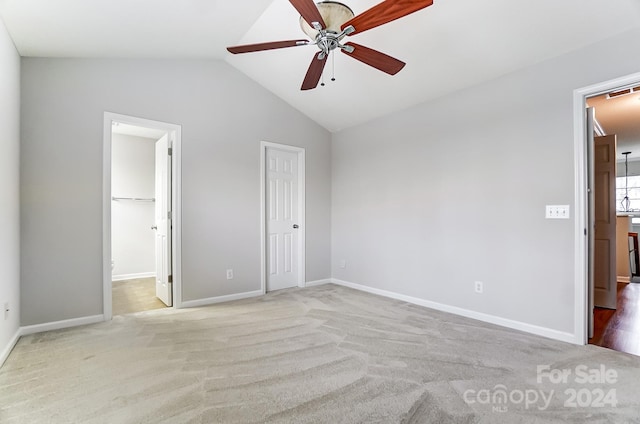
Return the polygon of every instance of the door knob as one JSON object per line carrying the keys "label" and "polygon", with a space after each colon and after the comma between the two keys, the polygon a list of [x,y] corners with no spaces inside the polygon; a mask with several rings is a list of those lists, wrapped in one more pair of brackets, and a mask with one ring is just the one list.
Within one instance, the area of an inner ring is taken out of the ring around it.
{"label": "door knob", "polygon": [[157,226],[156,225],[152,225],[154,226],[151,226],[152,231],[153,230],[157,230]]}
{"label": "door knob", "polygon": [[294,224],[293,227],[294,229],[298,229],[299,227],[299,225],[298,224]]}

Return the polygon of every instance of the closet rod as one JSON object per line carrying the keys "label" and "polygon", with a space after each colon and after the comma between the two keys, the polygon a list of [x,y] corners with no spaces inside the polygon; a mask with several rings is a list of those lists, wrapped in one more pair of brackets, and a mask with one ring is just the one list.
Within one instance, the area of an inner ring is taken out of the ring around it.
{"label": "closet rod", "polygon": [[155,202],[155,198],[145,198],[125,197],[112,197],[112,200],[116,201],[121,200],[139,201],[144,202]]}

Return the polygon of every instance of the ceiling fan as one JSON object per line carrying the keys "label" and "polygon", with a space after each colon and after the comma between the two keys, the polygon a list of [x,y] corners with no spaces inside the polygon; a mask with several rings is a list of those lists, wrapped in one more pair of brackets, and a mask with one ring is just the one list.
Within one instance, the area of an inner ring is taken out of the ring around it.
{"label": "ceiling fan", "polygon": [[261,43],[236,46],[226,48],[229,52],[236,54],[316,44],[320,51],[314,57],[309,67],[300,90],[309,90],[317,87],[323,72],[329,53],[338,48],[344,53],[366,64],[391,75],[398,73],[406,65],[402,61],[370,48],[351,42],[341,43],[344,37],[360,33],[403,17],[434,4],[432,0],[386,0],[355,17],[353,11],[347,6],[337,1],[321,1],[316,4],[311,0],[290,0],[290,2],[300,14],[300,24],[302,29],[313,41],[302,39]]}

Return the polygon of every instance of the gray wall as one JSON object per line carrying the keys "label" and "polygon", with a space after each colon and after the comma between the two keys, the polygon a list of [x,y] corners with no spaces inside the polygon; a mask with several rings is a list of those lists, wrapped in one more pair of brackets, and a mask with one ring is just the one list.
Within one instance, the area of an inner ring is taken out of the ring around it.
{"label": "gray wall", "polygon": [[[182,125],[183,261],[183,300],[187,301],[251,291],[260,290],[260,204],[259,145],[261,140],[300,146],[306,149],[307,281],[330,277],[330,208],[331,203],[330,134],[300,113],[223,62],[200,60],[93,60],[24,58],[22,62],[22,142],[21,147],[22,233],[22,326],[93,315],[102,314],[102,177],[103,113],[107,111]],[[234,280],[225,280],[226,268],[234,268]]]}
{"label": "gray wall", "polygon": [[[7,34],[4,24],[0,19],[0,146],[2,153],[0,157],[0,221],[3,226],[0,238],[0,270],[2,270],[2,278],[0,284],[0,358],[11,341],[16,334],[20,325],[19,316],[20,289],[19,274],[19,253],[20,249],[19,232],[19,151],[20,75],[20,59],[12,41]],[[10,309],[8,320],[4,320],[4,306],[8,301]]]}
{"label": "gray wall", "polygon": [[[111,241],[112,245],[111,252],[113,265],[112,280],[134,278],[136,274],[155,274],[155,233],[151,228],[155,223],[155,203],[143,201],[118,200],[111,203]],[[113,133],[112,138],[112,181],[111,190],[114,197],[155,198],[155,139]]]}
{"label": "gray wall", "polygon": [[[574,89],[640,71],[638,56],[630,53],[640,48],[640,29],[619,36],[491,81],[333,135],[332,150],[332,276],[338,279],[572,334],[574,329],[574,220],[544,220],[545,204],[570,204],[574,212],[574,151],[572,95]],[[473,289],[475,280],[484,281],[484,294],[475,294]],[[339,266],[346,259],[346,269]]]}

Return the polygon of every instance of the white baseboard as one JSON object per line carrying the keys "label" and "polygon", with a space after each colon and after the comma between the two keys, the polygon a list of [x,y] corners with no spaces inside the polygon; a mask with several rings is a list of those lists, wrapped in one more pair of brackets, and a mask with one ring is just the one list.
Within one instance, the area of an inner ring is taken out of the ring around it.
{"label": "white baseboard", "polygon": [[58,321],[21,327],[20,332],[21,336],[37,333],[85,325],[92,324],[104,321],[104,315],[96,315],[94,316],[90,316]]}
{"label": "white baseboard", "polygon": [[332,283],[358,290],[394,299],[403,301],[436,310],[449,313],[517,330],[565,342],[576,344],[581,344],[574,334],[516,321],[466,309],[439,303],[367,286],[335,279],[332,279]]}
{"label": "white baseboard", "polygon": [[15,334],[9,342],[7,346],[5,348],[0,354],[0,366],[1,368],[4,364],[6,360],[17,343],[21,335],[21,333],[20,329],[18,329]]}
{"label": "white baseboard", "polygon": [[256,291],[247,292],[221,296],[208,298],[189,301],[182,301],[181,308],[185,308],[205,306],[213,304],[248,298],[261,296],[265,294],[261,289]]}
{"label": "white baseboard", "polygon": [[323,280],[318,280],[314,281],[306,282],[304,287],[311,287],[320,285],[329,284],[333,282],[332,279],[321,279]]}
{"label": "white baseboard", "polygon": [[617,282],[624,283],[630,283],[631,279],[631,277],[627,276],[617,276]]}
{"label": "white baseboard", "polygon": [[96,315],[94,316],[90,316],[65,320],[20,327],[5,349],[0,354],[0,367],[2,366],[20,338],[22,336],[43,332],[79,326],[97,323],[104,321],[104,315]]}
{"label": "white baseboard", "polygon": [[156,276],[155,272],[146,272],[144,273],[127,274],[113,275],[112,277],[112,281],[118,281],[147,278],[154,277]]}

